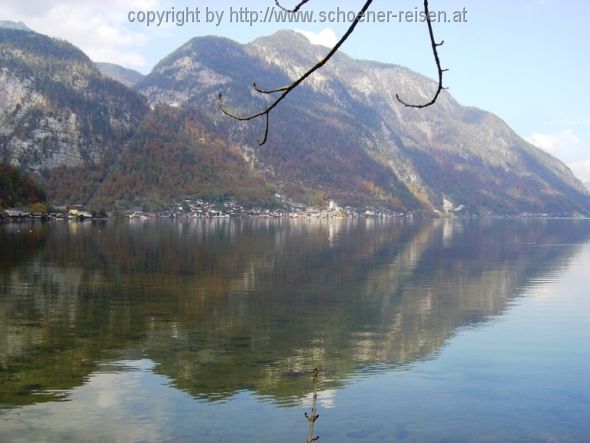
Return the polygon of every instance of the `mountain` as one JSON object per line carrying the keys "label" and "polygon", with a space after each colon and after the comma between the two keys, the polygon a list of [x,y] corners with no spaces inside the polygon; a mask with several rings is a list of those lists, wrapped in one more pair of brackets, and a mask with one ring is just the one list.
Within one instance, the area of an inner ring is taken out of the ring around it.
{"label": "mountain", "polygon": [[217,37],[195,38],[165,58],[135,88],[152,102],[204,111],[230,141],[240,146],[251,162],[286,194],[303,201],[314,195],[334,199],[341,204],[386,206],[403,209],[452,210],[463,205],[469,212],[511,214],[526,212],[562,214],[589,213],[590,194],[563,163],[524,141],[497,116],[475,108],[462,106],[445,92],[434,106],[424,109],[408,109],[396,101],[396,92],[410,102],[425,102],[437,87],[433,81],[400,66],[357,60],[340,53],[284,101],[272,114],[269,143],[259,148],[256,143],[263,131],[262,122],[243,124],[222,115],[217,108],[216,95],[223,92],[227,107],[244,115],[263,108],[265,101],[251,90],[252,81],[268,88],[286,85],[326,54],[327,48],[312,45],[302,35],[289,31],[282,31],[245,45]]}
{"label": "mountain", "polygon": [[589,191],[590,191],[590,181],[586,182],[584,184]]}
{"label": "mountain", "polygon": [[32,32],[33,31],[22,22],[4,21],[0,21],[0,29],[8,29],[26,31]]}
{"label": "mountain", "polygon": [[270,204],[275,191],[269,187],[262,176],[245,161],[240,150],[226,141],[223,135],[210,130],[207,117],[202,115],[197,122],[195,111],[190,113],[164,106],[150,108],[144,97],[120,83],[104,76],[84,53],[68,43],[35,33],[15,30],[0,30],[0,76],[3,87],[0,91],[0,162],[16,166],[42,177],[50,200],[56,204],[81,203],[96,208],[143,205],[148,208],[163,208],[174,198],[192,196],[214,199],[232,196],[246,203]]}
{"label": "mountain", "polygon": [[93,206],[102,208],[115,206],[125,208],[140,206],[153,211],[167,208],[172,200],[188,196],[215,201],[232,197],[249,206],[259,204],[272,205],[274,192],[260,173],[249,167],[238,148],[228,143],[225,138],[206,129],[208,120],[205,116],[164,106],[157,106],[145,118],[127,147],[94,192],[90,200]]}
{"label": "mountain", "polygon": [[119,65],[110,63],[96,62],[96,66],[103,75],[112,79],[118,81],[128,87],[132,87],[145,77],[144,75],[136,71],[131,69],[125,68]]}
{"label": "mountain", "polygon": [[0,82],[3,86],[0,90],[0,161],[40,175],[50,182],[64,169],[72,171],[66,174],[68,178],[52,188],[47,188],[50,199],[71,201],[86,197],[116,158],[120,150],[131,138],[135,130],[149,110],[144,98],[140,95],[117,82],[104,77],[84,53],[69,43],[32,32],[0,29]]}
{"label": "mountain", "polygon": [[206,37],[193,39],[168,56],[131,89],[101,73],[94,62],[72,44],[29,31],[0,28],[0,163],[10,164],[41,178],[51,203],[82,203],[92,207],[163,207],[179,197],[236,198],[246,204],[272,204],[276,192],[299,202],[320,205],[333,198],[340,206],[373,207],[400,210],[517,214],[524,212],[569,215],[590,212],[590,194],[565,165],[524,141],[494,114],[459,105],[446,91],[435,106],[423,110],[407,109],[394,100],[397,91],[407,100],[424,101],[436,87],[435,82],[403,67],[353,59],[341,53],[285,100],[272,114],[269,144],[260,147],[256,142],[262,134],[264,122],[240,123],[220,113],[216,96],[222,91],[228,107],[243,113],[259,110],[265,103],[249,86],[255,81],[265,88],[286,84],[318,60],[327,49],[311,45],[302,35],[285,30],[243,46],[226,38]]}

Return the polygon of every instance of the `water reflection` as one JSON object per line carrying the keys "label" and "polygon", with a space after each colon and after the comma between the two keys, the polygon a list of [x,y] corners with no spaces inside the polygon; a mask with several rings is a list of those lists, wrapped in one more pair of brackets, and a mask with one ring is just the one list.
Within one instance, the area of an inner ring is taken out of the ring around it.
{"label": "water reflection", "polygon": [[501,314],[528,284],[546,279],[561,269],[589,236],[589,225],[583,221],[463,221],[443,220],[418,223],[382,223],[370,221],[294,222],[221,220],[189,223],[115,223],[0,226],[0,405],[10,407],[67,399],[72,388],[94,383],[105,361],[149,361],[148,369],[179,390],[206,401],[223,401],[247,391],[278,405],[301,405],[310,394],[309,371],[318,366],[322,375],[322,390],[328,393],[342,386],[351,376],[407,366],[436,356],[444,344],[461,328],[478,325]]}

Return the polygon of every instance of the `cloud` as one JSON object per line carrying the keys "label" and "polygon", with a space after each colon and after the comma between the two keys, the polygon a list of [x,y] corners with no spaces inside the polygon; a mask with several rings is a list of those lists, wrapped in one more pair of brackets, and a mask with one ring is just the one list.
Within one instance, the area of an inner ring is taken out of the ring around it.
{"label": "cloud", "polygon": [[127,14],[130,10],[149,9],[157,8],[160,0],[96,0],[90,1],[68,0],[3,0],[0,6],[0,16],[8,20],[21,21],[34,30],[47,35],[64,39],[79,47],[94,61],[106,61],[137,68],[146,67],[146,61],[138,49],[147,45],[151,37],[150,31],[146,29],[137,30],[128,26]]}
{"label": "cloud", "polygon": [[573,162],[568,165],[575,175],[585,183],[590,182],[590,158],[582,161]]}
{"label": "cloud", "polygon": [[590,182],[590,147],[571,129],[561,131],[552,133],[534,133],[525,138],[527,141],[563,161],[571,169],[575,176],[585,182]]}
{"label": "cloud", "polygon": [[295,31],[305,36],[309,40],[311,44],[325,46],[331,48],[338,42],[338,38],[336,34],[331,28],[326,28],[315,34],[313,31],[306,31],[298,29],[295,29]]}
{"label": "cloud", "polygon": [[570,129],[552,133],[533,133],[525,139],[532,144],[540,148],[567,163],[577,162],[586,159],[590,154],[590,150],[579,136]]}

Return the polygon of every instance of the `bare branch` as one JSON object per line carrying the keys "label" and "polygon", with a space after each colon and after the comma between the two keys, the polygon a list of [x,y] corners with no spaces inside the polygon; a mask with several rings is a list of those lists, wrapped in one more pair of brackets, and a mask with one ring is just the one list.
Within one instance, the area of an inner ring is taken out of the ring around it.
{"label": "bare branch", "polygon": [[249,121],[262,116],[266,116],[266,124],[264,138],[258,141],[259,145],[264,145],[268,141],[269,123],[269,117],[270,113],[282,100],[316,71],[323,67],[334,55],[350,36],[358,24],[364,16],[366,12],[374,0],[367,0],[364,5],[355,18],[346,32],[329,53],[298,79],[289,85],[284,87],[272,90],[265,90],[258,88],[255,84],[255,90],[263,94],[281,93],[273,102],[260,112],[245,116],[238,115],[228,110],[223,103],[223,97],[219,93],[219,107],[223,113],[239,121]]}
{"label": "bare branch", "polygon": [[258,87],[256,83],[253,84],[253,89],[257,92],[261,94],[271,94],[279,92],[282,92],[287,90],[289,86],[285,86],[280,88],[268,90],[263,89],[259,87]]}
{"label": "bare branch", "polygon": [[306,443],[311,443],[319,440],[319,436],[314,436],[315,427],[315,423],[319,417],[317,413],[318,385],[318,378],[319,372],[316,367],[313,371],[313,375],[312,379],[313,387],[312,401],[311,414],[305,412],[305,416],[309,422],[308,433]]}
{"label": "bare branch", "polygon": [[438,52],[438,48],[444,44],[444,40],[439,43],[435,41],[434,33],[429,9],[428,0],[424,0],[424,10],[427,22],[429,33],[432,49],[438,72],[438,85],[436,93],[430,101],[422,105],[409,104],[400,98],[399,94],[396,94],[397,100],[406,107],[415,108],[425,108],[434,104],[437,100],[442,90],[448,89],[443,86],[443,74],[449,70],[442,68]]}
{"label": "bare branch", "polygon": [[[347,40],[364,17],[374,0],[366,0],[363,6],[345,33],[328,54],[307,71],[300,77],[290,84],[282,87],[271,89],[265,89],[261,88],[254,82],[253,89],[258,93],[264,95],[280,94],[261,111],[247,115],[240,115],[233,112],[225,107],[222,94],[218,95],[218,104],[221,111],[226,115],[240,121],[249,121],[265,116],[265,126],[264,137],[258,141],[259,145],[264,145],[268,140],[270,117],[270,113],[295,89],[314,73],[325,65],[334,55]],[[444,41],[436,43],[429,10],[428,0],[424,0],[424,11],[426,16],[433,53],[438,70],[439,84],[435,95],[428,103],[420,105],[415,105],[404,102],[396,93],[396,97],[399,102],[408,107],[419,108],[425,108],[435,103],[439,96],[442,90],[446,89],[443,85],[443,74],[448,69],[442,69],[438,53],[438,47],[443,45]],[[293,10],[286,9],[280,4],[279,0],[274,0],[278,7],[290,12],[296,12],[311,0],[303,0],[298,3]]]}
{"label": "bare branch", "polygon": [[292,12],[294,13],[300,10],[302,7],[303,6],[311,0],[303,0],[298,4],[297,4],[295,8],[291,9],[286,8],[280,4],[279,0],[275,0],[275,3],[278,7],[287,12]]}

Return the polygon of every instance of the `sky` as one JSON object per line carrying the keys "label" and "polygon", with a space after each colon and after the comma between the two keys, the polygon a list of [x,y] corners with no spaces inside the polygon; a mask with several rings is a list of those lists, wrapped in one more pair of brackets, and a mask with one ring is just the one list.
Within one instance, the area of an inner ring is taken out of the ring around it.
{"label": "sky", "polygon": [[[590,16],[590,3],[586,0],[429,0],[431,11],[445,11],[449,18],[458,10],[467,21],[434,23],[435,36],[446,43],[439,51],[443,65],[451,70],[445,76],[445,84],[460,103],[494,112],[503,119],[521,136],[565,162],[581,180],[590,182],[590,90],[588,86],[590,67],[590,32],[587,21]],[[84,50],[93,60],[112,62],[146,73],[161,59],[193,37],[203,35],[220,35],[245,43],[281,29],[302,30],[316,44],[332,45],[346,29],[347,23],[327,22],[286,23],[270,19],[268,23],[230,20],[232,12],[244,11],[241,18],[256,18],[244,12],[264,12],[274,6],[274,0],[3,0],[0,4],[0,20],[22,21],[35,31],[67,40]],[[390,23],[361,23],[342,49],[352,57],[402,65],[434,78],[436,73],[425,23],[391,18]],[[149,24],[139,20],[145,11],[186,11],[200,9],[199,23],[185,23],[182,27],[175,23]],[[316,20],[323,13],[359,10],[365,0],[310,0],[306,9],[314,11]],[[371,11],[400,15],[399,11],[413,15],[422,8],[422,0],[374,0]],[[286,6],[293,6],[297,1],[283,0]],[[212,20],[207,24],[207,9]]]}

